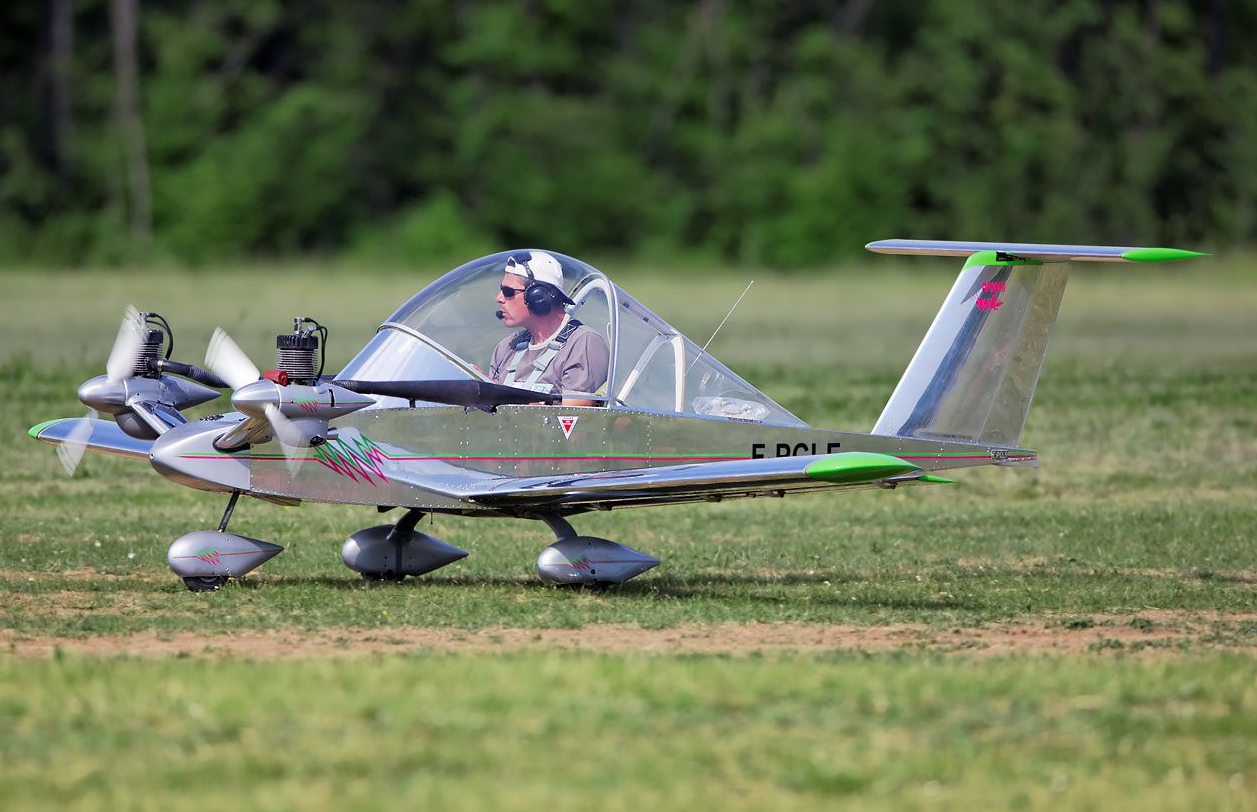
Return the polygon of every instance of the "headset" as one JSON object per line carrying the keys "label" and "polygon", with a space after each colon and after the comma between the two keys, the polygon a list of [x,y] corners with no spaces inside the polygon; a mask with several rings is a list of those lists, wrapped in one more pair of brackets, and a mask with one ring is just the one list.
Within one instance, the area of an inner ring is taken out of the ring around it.
{"label": "headset", "polygon": [[524,301],[529,312],[536,316],[546,316],[556,307],[562,307],[563,300],[558,290],[552,284],[530,281],[524,293]]}

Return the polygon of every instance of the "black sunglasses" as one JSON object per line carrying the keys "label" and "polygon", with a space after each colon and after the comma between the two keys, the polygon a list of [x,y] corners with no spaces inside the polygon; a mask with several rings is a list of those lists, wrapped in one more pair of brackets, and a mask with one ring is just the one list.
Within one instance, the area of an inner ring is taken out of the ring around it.
{"label": "black sunglasses", "polygon": [[526,288],[519,288],[521,289],[513,288],[505,285],[501,285],[500,289],[505,299],[512,299],[519,293],[525,292]]}

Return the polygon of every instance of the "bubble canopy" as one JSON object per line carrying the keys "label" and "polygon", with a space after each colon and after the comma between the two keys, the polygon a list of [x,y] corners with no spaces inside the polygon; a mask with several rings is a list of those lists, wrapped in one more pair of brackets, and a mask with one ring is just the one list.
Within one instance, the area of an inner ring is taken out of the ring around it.
{"label": "bubble canopy", "polygon": [[[566,308],[573,317],[603,335],[610,350],[609,380],[596,395],[605,405],[794,426],[807,425],[746,382],[612,282],[607,275],[580,260],[547,250],[561,264],[564,290],[574,303]],[[496,318],[496,299],[508,259],[528,257],[533,248],[497,253],[467,263],[442,276],[406,302],[378,330],[374,338],[340,371],[339,378],[381,381],[475,379],[488,380],[486,373],[495,345],[515,332]],[[405,404],[394,398],[380,398],[381,408]]]}

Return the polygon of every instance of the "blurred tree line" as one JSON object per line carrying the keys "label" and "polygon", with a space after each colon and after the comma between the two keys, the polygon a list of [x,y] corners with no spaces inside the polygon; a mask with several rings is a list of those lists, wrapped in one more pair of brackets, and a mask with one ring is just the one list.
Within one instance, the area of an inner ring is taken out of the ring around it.
{"label": "blurred tree line", "polygon": [[886,236],[1217,246],[1252,242],[1257,231],[1257,4],[1250,0],[779,0],[636,4],[601,0],[24,0],[0,5],[0,262],[105,263],[161,256],[191,263],[316,252],[423,262],[467,257],[497,247],[541,244],[561,251],[712,258],[784,266],[822,264]]}

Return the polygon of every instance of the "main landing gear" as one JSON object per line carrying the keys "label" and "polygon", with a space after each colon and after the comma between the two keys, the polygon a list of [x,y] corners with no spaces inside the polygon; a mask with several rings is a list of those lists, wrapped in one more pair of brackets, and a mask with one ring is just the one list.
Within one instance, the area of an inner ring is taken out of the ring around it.
{"label": "main landing gear", "polygon": [[185,587],[194,592],[218,591],[231,577],[239,577],[251,571],[280,553],[285,548],[275,544],[226,532],[226,528],[239,498],[240,491],[233,491],[217,531],[194,531],[179,538],[169,547],[167,559],[169,567],[184,580]]}
{"label": "main landing gear", "polygon": [[557,541],[543,550],[537,561],[537,572],[542,581],[549,585],[596,588],[622,583],[659,565],[659,559],[615,542],[597,537],[577,535],[570,523],[556,514],[542,514],[535,517],[545,522],[557,537]]}
{"label": "main landing gear", "polygon": [[[659,565],[657,558],[604,538],[578,535],[570,523],[558,514],[539,514],[531,517],[545,522],[557,539],[540,553],[536,566],[539,578],[548,585],[600,588],[625,582]],[[412,508],[394,525],[382,525],[358,530],[342,546],[342,560],[367,581],[401,581],[407,576],[423,575],[466,557],[468,552],[415,529],[426,513]],[[284,550],[278,544],[225,532],[241,493],[234,490],[216,531],[194,531],[177,539],[169,548],[167,559],[170,567],[193,593],[218,591],[230,578],[245,575]]]}
{"label": "main landing gear", "polygon": [[[537,572],[543,582],[550,585],[600,588],[624,582],[658,565],[659,559],[615,542],[595,537],[578,535],[569,522],[557,514],[541,514],[530,517],[544,521],[556,536],[556,542],[543,550],[537,561]],[[467,552],[415,529],[425,513],[413,508],[395,525],[385,525],[363,529],[351,535],[342,548],[342,558],[347,566],[360,573],[366,581],[400,581],[408,575],[422,575],[466,557]]]}
{"label": "main landing gear", "polygon": [[352,534],[342,547],[342,559],[349,568],[359,573],[368,581],[401,581],[408,575],[422,575],[466,557],[468,552],[417,530],[416,526],[426,513],[412,508],[394,525],[384,525],[363,529]]}

